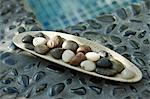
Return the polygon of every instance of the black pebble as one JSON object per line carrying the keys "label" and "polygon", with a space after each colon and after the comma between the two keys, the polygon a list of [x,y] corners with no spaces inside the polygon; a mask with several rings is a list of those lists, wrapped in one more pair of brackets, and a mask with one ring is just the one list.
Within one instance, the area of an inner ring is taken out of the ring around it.
{"label": "black pebble", "polygon": [[112,63],[109,59],[105,58],[101,58],[103,59],[99,59],[96,63],[96,66],[100,68],[111,68],[112,67]]}
{"label": "black pebble", "polygon": [[24,27],[22,27],[22,26],[18,28],[18,32],[21,33],[26,31]]}
{"label": "black pebble", "polygon": [[129,30],[125,32],[124,36],[136,35],[135,34],[137,33],[135,31]]}
{"label": "black pebble", "polygon": [[23,44],[24,43],[31,43],[31,45],[34,37],[30,35],[28,35],[26,36],[22,39]]}

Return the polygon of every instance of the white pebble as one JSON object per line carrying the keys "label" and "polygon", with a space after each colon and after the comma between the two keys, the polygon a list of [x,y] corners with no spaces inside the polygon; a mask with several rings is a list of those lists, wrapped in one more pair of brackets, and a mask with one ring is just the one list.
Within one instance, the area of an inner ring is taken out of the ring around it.
{"label": "white pebble", "polygon": [[101,51],[97,53],[102,57],[106,57],[107,56],[107,52],[103,51]]}
{"label": "white pebble", "polygon": [[85,55],[87,59],[92,61],[96,61],[100,59],[100,55],[98,53],[94,52],[89,52],[85,54]]}
{"label": "white pebble", "polygon": [[45,38],[41,37],[35,37],[33,40],[33,44],[34,46],[44,44],[48,43],[47,42],[47,40]]}
{"label": "white pebble", "polygon": [[132,71],[128,69],[124,69],[121,73],[121,77],[124,79],[130,79],[134,77],[135,75]]}
{"label": "white pebble", "polygon": [[87,71],[92,71],[96,69],[96,67],[95,63],[89,60],[84,60],[86,61],[82,61],[80,65],[81,67],[82,68]]}
{"label": "white pebble", "polygon": [[62,60],[65,62],[70,62],[71,60],[75,55],[73,51],[69,50],[65,50],[62,55]]}

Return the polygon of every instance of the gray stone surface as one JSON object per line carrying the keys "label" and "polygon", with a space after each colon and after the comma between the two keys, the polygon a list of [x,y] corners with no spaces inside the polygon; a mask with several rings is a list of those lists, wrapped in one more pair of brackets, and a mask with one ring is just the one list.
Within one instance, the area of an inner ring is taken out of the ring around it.
{"label": "gray stone surface", "polygon": [[12,43],[12,38],[15,34],[20,33],[24,31],[36,30],[43,30],[37,23],[34,15],[30,12],[26,11],[23,7],[22,0],[5,0],[1,0],[0,3],[0,99],[23,99],[20,97],[25,97],[31,99],[149,99],[150,95],[150,6],[149,8],[150,2],[149,0],[141,1],[141,4],[135,4],[127,8],[118,10],[110,15],[104,18],[99,16],[95,19],[89,20],[85,22],[80,23],[74,26],[70,26],[63,30],[57,30],[87,38],[100,43],[109,47],[126,57],[140,68],[143,74],[143,77],[141,81],[133,84],[131,84],[116,82],[94,77],[87,75],[65,68],[58,65],[37,57],[18,48]]}

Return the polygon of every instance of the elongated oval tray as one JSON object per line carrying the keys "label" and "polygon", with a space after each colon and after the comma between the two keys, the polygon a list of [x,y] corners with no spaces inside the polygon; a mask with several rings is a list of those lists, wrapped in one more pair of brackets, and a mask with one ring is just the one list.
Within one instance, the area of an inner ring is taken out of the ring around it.
{"label": "elongated oval tray", "polygon": [[[71,69],[85,73],[93,76],[100,77],[106,79],[117,81],[123,82],[127,82],[131,83],[140,81],[142,77],[142,73],[141,72],[135,65],[125,58],[119,54],[112,50],[98,43],[88,40],[87,39],[68,34],[61,33],[57,32],[49,31],[31,31],[29,32],[25,32],[15,36],[13,39],[14,44],[20,48],[37,56],[50,61],[61,65]],[[34,35],[38,33],[41,32],[47,36],[50,37],[55,35],[59,35],[67,40],[72,40],[76,42],[81,45],[86,44],[84,45],[89,45],[92,49],[93,51],[98,52],[102,50],[103,50],[109,53],[113,56],[113,58],[119,61],[123,64],[125,68],[127,68],[133,72],[135,73],[135,77],[131,79],[125,79],[121,78],[120,74],[118,74],[112,77],[102,75],[98,74],[95,72],[90,72],[86,71],[79,67],[72,66],[66,63],[61,60],[55,59],[49,54],[43,55],[37,53],[32,50],[27,49],[24,47],[24,43],[22,42],[22,38],[27,35]]]}

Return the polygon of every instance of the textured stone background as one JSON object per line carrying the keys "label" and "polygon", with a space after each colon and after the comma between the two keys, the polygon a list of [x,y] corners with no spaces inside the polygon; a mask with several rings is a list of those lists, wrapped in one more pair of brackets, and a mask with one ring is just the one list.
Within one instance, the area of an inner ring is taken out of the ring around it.
{"label": "textured stone background", "polygon": [[148,0],[142,1],[138,4],[134,4],[127,8],[119,9],[110,15],[98,16],[97,18],[85,21],[78,24],[74,26],[70,26],[65,29],[61,30],[56,30],[87,38],[93,40],[102,44],[116,51],[126,57],[140,68],[143,74],[143,77],[141,81],[133,84],[131,84],[116,82],[94,77],[77,72],[57,65],[37,57],[31,54],[19,49],[13,44],[11,40],[14,35],[22,32],[27,31],[43,30],[37,22],[35,17],[32,12],[26,11],[23,7],[22,0],[8,0],[1,0],[0,3],[0,99],[24,99],[23,97],[34,99],[98,99],[149,99],[150,95],[150,1]]}

